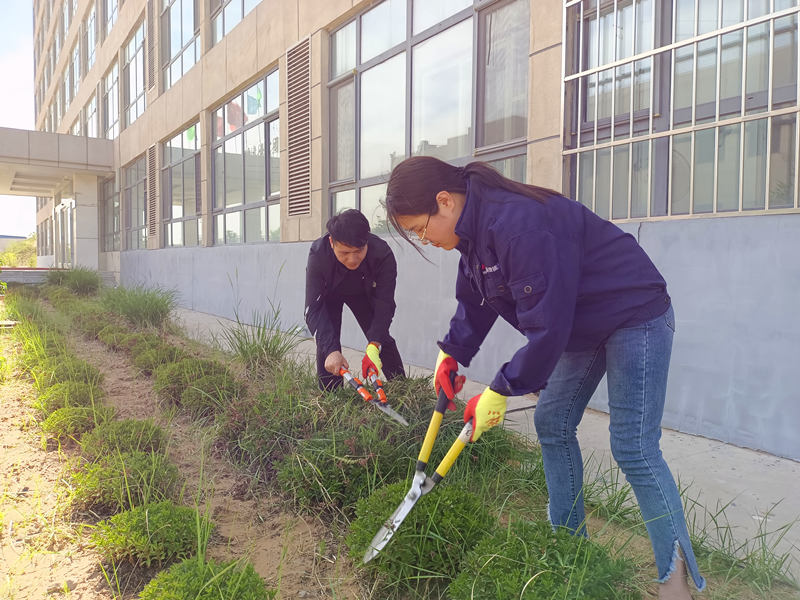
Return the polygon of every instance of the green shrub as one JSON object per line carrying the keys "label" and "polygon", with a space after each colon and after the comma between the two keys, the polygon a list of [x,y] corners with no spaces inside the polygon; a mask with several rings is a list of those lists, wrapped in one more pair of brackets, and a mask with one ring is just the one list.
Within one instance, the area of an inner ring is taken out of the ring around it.
{"label": "green shrub", "polygon": [[163,399],[175,403],[180,403],[183,392],[201,377],[209,375],[220,375],[233,379],[225,366],[215,361],[188,358],[174,363],[168,363],[160,366],[154,371],[155,379],[153,390]]}
{"label": "green shrub", "polygon": [[84,296],[94,295],[100,290],[103,285],[103,281],[100,273],[96,270],[81,266],[77,266],[67,271],[62,284],[77,295]]}
{"label": "green shrub", "polygon": [[196,557],[176,564],[159,574],[145,586],[140,595],[140,600],[272,600],[277,597],[277,592],[266,588],[265,583],[255,571],[252,564],[234,560],[220,563],[212,560],[201,561]]}
{"label": "green shrub", "polygon": [[175,505],[170,501],[163,501],[153,504],[136,507],[118,514],[98,524],[91,537],[91,542],[106,562],[130,561],[134,565],[144,565],[149,567],[155,562],[160,567],[171,560],[189,558],[197,552],[198,538],[198,524],[202,519],[195,509]]}
{"label": "green shrub", "polygon": [[64,437],[72,437],[90,431],[96,427],[114,418],[115,412],[113,408],[100,406],[71,406],[54,410],[41,425],[43,432],[53,437],[59,438]]}
{"label": "green shrub", "polygon": [[178,305],[178,293],[173,290],[165,290],[159,287],[149,288],[140,285],[131,288],[119,287],[106,291],[102,297],[102,302],[105,309],[126,318],[135,325],[141,327],[162,327]]}
{"label": "green shrub", "polygon": [[115,324],[111,324],[102,329],[97,335],[98,339],[113,350],[118,350],[122,349],[122,342],[127,336],[131,335],[129,329]]}
{"label": "green shrub", "polygon": [[240,383],[226,375],[206,375],[191,383],[183,392],[181,396],[181,404],[196,416],[203,416],[216,411],[242,394],[243,387]]}
{"label": "green shrub", "polygon": [[90,458],[94,458],[111,454],[138,452],[162,452],[164,445],[164,434],[161,428],[155,425],[152,420],[142,420],[126,419],[117,421],[110,421],[100,425],[92,431],[82,436],[81,443],[84,455]]}
{"label": "green shrub", "polygon": [[68,270],[64,269],[49,269],[45,277],[46,284],[49,286],[62,286],[67,278]]}
{"label": "green shrub", "polygon": [[630,583],[634,573],[633,565],[622,559],[611,558],[607,549],[581,536],[572,536],[565,528],[554,531],[548,522],[532,522],[518,521],[486,538],[468,551],[461,572],[449,587],[449,596],[455,600],[470,600],[474,598],[490,598],[498,600],[548,600],[555,598],[562,600],[590,599],[595,600],[638,600],[641,596]]}
{"label": "green shrub", "polygon": [[163,455],[155,452],[147,452],[137,452],[109,455],[103,457],[97,462],[75,471],[71,474],[72,500],[73,506],[88,508],[118,511],[174,498],[179,476],[177,468]]}
{"label": "green shrub", "polygon": [[[497,521],[478,497],[460,486],[446,485],[436,488],[419,500],[383,551],[365,566],[369,570],[383,574],[388,586],[409,586],[415,590],[437,585],[444,585],[457,576],[464,554],[494,529]],[[346,540],[350,550],[350,556],[359,563],[373,538],[387,519],[399,505],[408,490],[408,484],[400,482],[386,487],[359,501],[356,508],[357,517]],[[492,596],[475,596],[486,599]]]}
{"label": "green shrub", "polygon": [[49,417],[59,409],[80,407],[89,408],[99,405],[104,393],[97,387],[83,382],[68,382],[58,383],[45,389],[33,402],[33,407],[41,412],[44,417]]}
{"label": "green shrub", "polygon": [[165,345],[164,341],[157,335],[152,333],[134,333],[122,337],[119,344],[119,349],[130,353],[132,357],[136,357],[143,352],[150,350],[159,348]]}
{"label": "green shrub", "polygon": [[[164,344],[159,347],[142,351],[135,355],[134,361],[134,366],[144,374],[150,376],[156,368],[164,364],[177,362],[187,357],[186,353],[180,348]],[[138,349],[142,345],[138,345],[133,348]]]}
{"label": "green shrub", "polygon": [[86,383],[92,385],[99,385],[105,376],[95,367],[87,362],[68,355],[59,356],[51,356],[44,360],[34,369],[37,385],[40,389],[51,386],[57,383],[69,382],[69,381]]}

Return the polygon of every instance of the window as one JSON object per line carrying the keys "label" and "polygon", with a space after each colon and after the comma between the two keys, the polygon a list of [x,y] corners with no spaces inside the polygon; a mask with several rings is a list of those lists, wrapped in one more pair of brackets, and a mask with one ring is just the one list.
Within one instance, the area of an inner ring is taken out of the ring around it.
{"label": "window", "polygon": [[88,73],[95,63],[97,42],[97,23],[95,6],[93,3],[86,18],[84,28],[84,58],[85,64],[84,73]]}
{"label": "window", "polygon": [[104,30],[104,38],[107,37],[118,17],[119,5],[119,0],[102,0],[103,4]]}
{"label": "window", "polygon": [[78,95],[81,79],[81,64],[80,41],[78,38],[73,46],[72,53],[71,51],[72,61],[70,67],[70,97],[71,99]]}
{"label": "window", "polygon": [[112,176],[101,183],[101,251],[105,252],[120,251],[120,234],[121,230],[120,213],[120,196],[116,178]]}
{"label": "window", "polygon": [[102,112],[103,120],[103,135],[108,139],[115,139],[119,133],[119,107],[118,84],[118,66],[115,64],[103,80],[103,108]]}
{"label": "window", "polygon": [[163,144],[163,159],[161,195],[162,199],[163,216],[165,221],[165,243],[166,247],[197,246],[202,244],[202,218],[197,217],[202,213],[200,187],[201,173],[199,123],[195,123],[184,131]]}
{"label": "window", "polygon": [[280,141],[278,113],[278,72],[275,71],[213,112],[212,177],[212,190],[214,218],[214,244],[222,244],[280,241]]}
{"label": "window", "polygon": [[83,129],[84,133],[87,137],[91,137],[95,138],[99,137],[98,124],[97,104],[96,95],[93,94],[86,106],[84,110],[85,125]]}
{"label": "window", "polygon": [[176,82],[200,59],[201,51],[199,32],[200,23],[198,5],[199,0],[164,0],[164,10],[161,17],[162,47],[164,83],[165,89],[169,89]]}
{"label": "window", "polygon": [[125,194],[126,214],[127,250],[146,249],[147,219],[146,170],[146,160],[143,156],[125,170]]}
{"label": "window", "polygon": [[212,26],[212,45],[216,44],[226,35],[246,16],[259,4],[260,0],[211,0]]}
{"label": "window", "polygon": [[374,233],[388,231],[383,203],[388,175],[397,163],[412,155],[432,155],[461,166],[479,156],[515,179],[525,180],[528,102],[529,0],[507,0],[493,3],[475,15],[472,0],[384,0],[335,31],[331,36],[330,129],[330,171],[331,211],[336,214],[345,208],[357,208],[367,215]]}
{"label": "window", "polygon": [[123,68],[123,76],[125,100],[125,125],[128,126],[135,122],[145,111],[145,66],[144,53],[145,25],[143,21],[127,44],[125,51],[125,64]]}
{"label": "window", "polygon": [[78,136],[82,135],[82,117],[80,113],[70,128],[69,134],[74,136]]}
{"label": "window", "polygon": [[798,13],[794,2],[775,3],[782,16],[771,15],[765,3],[751,1],[746,12],[744,2],[709,2],[654,0],[618,0],[599,3],[573,2],[568,5],[565,75],[566,100],[564,166],[569,194],[608,220],[796,208],[798,38]]}

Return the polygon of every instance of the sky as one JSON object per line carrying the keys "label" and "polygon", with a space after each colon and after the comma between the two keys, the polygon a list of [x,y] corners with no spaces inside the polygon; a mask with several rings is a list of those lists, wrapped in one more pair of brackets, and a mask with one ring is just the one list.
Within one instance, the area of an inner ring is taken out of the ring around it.
{"label": "sky", "polygon": [[[0,22],[0,94],[0,127],[10,127],[33,130],[35,126],[34,112],[33,31],[32,0],[0,0],[2,8],[2,18]],[[35,197],[0,196],[0,235],[26,236],[35,231]]]}

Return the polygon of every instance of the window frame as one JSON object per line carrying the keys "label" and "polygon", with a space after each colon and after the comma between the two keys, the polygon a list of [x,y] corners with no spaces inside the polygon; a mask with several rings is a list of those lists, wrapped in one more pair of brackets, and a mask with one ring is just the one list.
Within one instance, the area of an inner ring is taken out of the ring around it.
{"label": "window frame", "polygon": [[[171,138],[162,142],[162,166],[159,171],[161,183],[162,216],[164,229],[163,248],[199,247],[203,246],[202,229],[203,215],[202,208],[198,208],[198,204],[202,202],[201,191],[201,148],[200,123],[197,121]],[[195,210],[180,217],[172,217],[172,176],[174,168],[180,165],[183,173],[183,165],[189,161],[194,162],[195,177],[194,181],[195,199]],[[178,159],[172,159],[169,144],[177,137],[183,137],[193,126],[195,130],[196,149]],[[197,233],[197,244],[191,245],[186,244],[185,224],[192,221],[196,221]],[[183,228],[182,244],[178,245],[172,244],[171,227],[179,222]]]}
{"label": "window frame", "polygon": [[[257,7],[261,0],[256,0],[245,13],[247,3],[253,0],[210,0],[209,14],[209,18],[211,25],[210,33],[211,37],[211,48],[219,43],[222,39]],[[225,10],[231,3],[239,3],[241,9],[239,21],[228,29],[225,25]],[[217,24],[219,18],[221,34],[217,39]]]}
{"label": "window frame", "polygon": [[[200,61],[202,52],[200,33],[200,0],[185,0],[182,4],[191,1],[193,13],[193,33],[190,40],[182,46],[174,57],[170,57],[171,41],[172,29],[171,31],[172,11],[178,0],[158,0],[162,6],[160,16],[162,59],[161,67],[164,86],[164,91],[175,85],[180,78]],[[187,68],[183,65],[184,56],[191,46],[194,46],[194,62]],[[180,75],[176,78],[172,78],[174,64],[179,62],[181,63]],[[167,6],[163,7],[164,1],[168,2]],[[181,17],[181,32],[183,25],[183,21]]]}
{"label": "window frame", "polygon": [[[124,204],[120,203],[120,214],[123,221],[121,227],[125,232],[124,248],[126,251],[147,249],[147,241],[148,217],[147,213],[148,203],[148,187],[147,183],[146,154],[143,154],[124,168],[125,177]],[[134,208],[132,200],[133,190],[140,185],[142,186],[143,193],[142,198],[144,217],[144,224],[132,226]],[[135,180],[129,179],[133,168],[141,169],[141,176]],[[138,233],[141,237],[137,248],[132,248],[131,240]],[[120,241],[120,250],[124,244]]]}
{"label": "window frame", "polygon": [[[102,116],[102,137],[106,139],[116,139],[120,132],[119,88],[119,72],[118,63],[115,61],[101,80]],[[107,82],[114,74],[115,76],[110,86],[110,88]],[[113,122],[111,117],[113,112]]]}
{"label": "window frame", "polygon": [[[146,34],[145,20],[143,20],[135,27],[132,35],[124,45],[124,63],[122,69],[124,118],[125,128],[131,126],[145,111],[147,106],[146,101],[146,65],[145,56]],[[142,84],[141,89],[137,95],[133,98],[132,82],[140,78]],[[141,33],[141,38],[137,45],[137,39]],[[138,68],[138,73],[132,72]]]}
{"label": "window frame", "polygon": [[[114,174],[99,182],[100,191],[101,211],[101,234],[100,238],[101,244],[100,252],[116,252],[120,251],[122,237],[120,191],[118,187],[118,180]],[[110,221],[115,224],[109,232],[108,221]],[[109,219],[109,211],[111,214]]]}

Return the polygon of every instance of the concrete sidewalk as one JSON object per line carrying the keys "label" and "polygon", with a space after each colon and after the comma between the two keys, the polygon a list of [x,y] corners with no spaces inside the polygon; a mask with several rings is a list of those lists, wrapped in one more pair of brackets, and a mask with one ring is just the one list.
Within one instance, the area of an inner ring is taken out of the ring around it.
{"label": "concrete sidewalk", "polygon": [[[773,531],[800,518],[800,463],[706,438],[663,429],[661,449],[674,475],[684,487],[690,486],[687,494],[712,512],[730,502],[725,514],[736,538],[740,541],[756,536],[760,530]],[[610,451],[607,414],[588,409],[577,432],[585,461],[591,455],[606,468],[613,459]],[[224,327],[233,322],[215,316],[178,308],[178,321],[193,338],[208,341],[218,336]],[[779,553],[791,552],[796,559],[792,570],[800,579],[800,523],[797,523],[775,549]],[[536,441],[533,422],[533,410],[510,414],[505,424]],[[343,353],[354,373],[360,370],[363,349],[343,348]],[[485,384],[468,380],[461,395],[467,399],[483,391]],[[297,349],[298,356],[314,359],[315,347],[313,340],[307,338]],[[530,395],[510,398],[509,409],[532,405],[537,397]],[[406,364],[406,373],[415,376],[432,376],[432,369]],[[431,365],[436,361],[432,355]]]}

